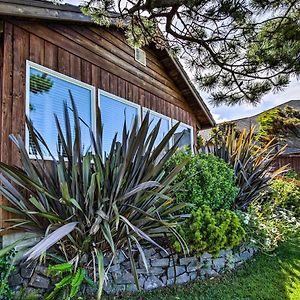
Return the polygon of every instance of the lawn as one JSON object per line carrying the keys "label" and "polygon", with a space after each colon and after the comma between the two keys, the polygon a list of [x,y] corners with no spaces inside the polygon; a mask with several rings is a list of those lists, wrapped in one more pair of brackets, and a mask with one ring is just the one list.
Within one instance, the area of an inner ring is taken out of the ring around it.
{"label": "lawn", "polygon": [[[285,244],[278,249],[276,254],[270,255],[262,254],[257,256],[238,270],[220,278],[203,282],[199,281],[183,286],[160,289],[150,293],[142,293],[120,297],[118,299],[143,300],[210,300],[274,300],[282,300],[286,299],[293,300],[300,300],[300,247],[293,244]],[[106,299],[117,299],[116,297],[110,297]]]}

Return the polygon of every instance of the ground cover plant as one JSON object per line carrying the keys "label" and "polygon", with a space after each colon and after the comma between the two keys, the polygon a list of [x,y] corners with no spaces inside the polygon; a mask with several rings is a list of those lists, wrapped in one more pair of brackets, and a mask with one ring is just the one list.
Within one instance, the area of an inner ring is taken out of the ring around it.
{"label": "ground cover plant", "polygon": [[[132,249],[136,248],[143,255],[141,244],[147,242],[164,250],[155,240],[175,235],[185,249],[184,242],[176,232],[176,225],[179,218],[176,212],[184,206],[175,202],[170,196],[177,188],[171,184],[185,162],[173,168],[166,175],[164,166],[177,149],[176,143],[170,150],[165,151],[166,146],[179,125],[174,126],[155,149],[154,144],[159,131],[160,123],[149,133],[149,115],[147,114],[139,128],[137,118],[130,132],[124,124],[123,134],[119,142],[115,136],[109,153],[104,155],[102,149],[102,127],[99,109],[96,133],[91,132],[93,151],[84,153],[81,139],[81,121],[73,100],[71,109],[65,104],[63,125],[56,119],[58,142],[57,153],[51,153],[44,139],[34,128],[28,119],[27,124],[34,147],[38,156],[36,162],[30,159],[20,136],[10,136],[20,152],[22,168],[15,167],[0,163],[1,181],[0,191],[9,201],[11,206],[0,206],[13,213],[18,217],[7,220],[10,229],[18,229],[34,233],[41,238],[40,242],[25,253],[25,259],[32,260],[40,258],[70,263],[74,269],[74,274],[83,267],[92,278],[96,280],[96,271],[99,275],[97,299],[101,298],[105,272],[103,265],[103,255],[112,254],[112,260],[118,248],[126,251],[131,261],[131,269],[138,285],[136,269]],[[70,121],[70,109],[73,115],[74,125]],[[50,161],[45,159],[45,152],[52,158]],[[18,188],[22,188],[24,192],[20,192]]]}

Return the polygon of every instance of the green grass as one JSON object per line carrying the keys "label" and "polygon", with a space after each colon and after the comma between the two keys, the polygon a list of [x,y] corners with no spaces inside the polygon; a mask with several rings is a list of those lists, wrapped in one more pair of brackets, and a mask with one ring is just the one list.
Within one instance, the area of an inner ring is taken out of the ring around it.
{"label": "green grass", "polygon": [[272,255],[260,254],[237,270],[220,278],[206,281],[197,281],[184,286],[180,286],[160,289],[149,293],[142,293],[124,296],[119,298],[111,297],[106,299],[155,300],[282,300],[286,299],[293,300],[300,300],[300,246],[293,244],[284,244]]}

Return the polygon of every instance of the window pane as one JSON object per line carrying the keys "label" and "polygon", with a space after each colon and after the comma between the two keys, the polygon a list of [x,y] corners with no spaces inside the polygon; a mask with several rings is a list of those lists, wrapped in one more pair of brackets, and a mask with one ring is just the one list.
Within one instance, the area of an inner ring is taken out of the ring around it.
{"label": "window pane", "polygon": [[[149,122],[151,122],[149,127],[149,131],[150,133],[161,119],[161,122],[160,127],[157,138],[154,144],[155,147],[161,142],[165,135],[169,132],[170,128],[170,122],[168,118],[166,117],[162,117],[158,115],[151,112],[150,113],[149,118]],[[144,117],[146,113],[147,112],[144,112]]]}
{"label": "window pane", "polygon": [[[92,97],[92,93],[90,89],[78,85],[64,80],[58,77],[43,72],[31,67],[30,70],[30,86],[29,109],[29,116],[35,127],[43,137],[47,143],[52,153],[55,154],[57,150],[58,135],[55,123],[54,114],[56,114],[64,130],[64,120],[63,105],[65,101],[68,104],[70,116],[71,125],[73,125],[73,114],[71,108],[71,103],[69,94],[69,90],[71,92],[75,101],[80,117],[83,121],[81,124],[82,134],[82,142],[84,146],[84,150],[89,150],[91,145],[90,138],[89,129],[84,123],[91,127],[92,125],[91,109]],[[36,154],[30,143],[29,154]]]}
{"label": "window pane", "polygon": [[105,94],[101,94],[100,104],[102,120],[103,124],[103,149],[107,154],[110,150],[111,146],[115,134],[117,134],[117,140],[121,141],[122,137],[122,133],[125,120],[126,118],[126,126],[129,131],[132,126],[135,118],[138,114],[138,108],[130,105],[122,101],[117,100]]}
{"label": "window pane", "polygon": [[[178,142],[178,147],[184,147],[186,146],[191,147],[192,136],[192,132],[191,128],[188,127],[183,124],[180,124],[176,131],[174,135],[174,143],[175,143],[180,139],[179,144]],[[181,136],[183,132],[183,136],[181,138]]]}

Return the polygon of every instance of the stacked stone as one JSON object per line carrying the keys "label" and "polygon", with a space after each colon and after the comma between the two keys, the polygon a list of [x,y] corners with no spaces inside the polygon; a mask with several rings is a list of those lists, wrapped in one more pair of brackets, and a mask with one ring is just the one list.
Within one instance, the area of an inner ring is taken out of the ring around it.
{"label": "stacked stone", "polygon": [[[242,246],[234,250],[230,249],[221,251],[217,256],[213,256],[209,253],[205,253],[199,257],[194,256],[190,257],[184,257],[177,254],[170,255],[161,250],[152,248],[144,249],[145,258],[147,266],[145,266],[144,261],[141,256],[137,254],[136,264],[139,284],[142,290],[151,290],[156,288],[178,284],[183,284],[198,279],[212,278],[218,276],[227,270],[231,270],[240,265],[254,255],[255,249],[251,247]],[[131,264],[129,258],[120,250],[112,263],[108,256],[104,261],[106,268],[111,264],[104,286],[104,291],[109,294],[114,294],[124,292],[134,292],[138,290],[135,284],[134,277],[131,272]],[[55,282],[46,276],[46,268],[42,266],[30,265],[17,268],[10,278],[10,285],[18,290],[21,286],[33,289],[38,289],[43,295]],[[95,289],[88,287],[84,287],[83,294],[95,295]]]}

